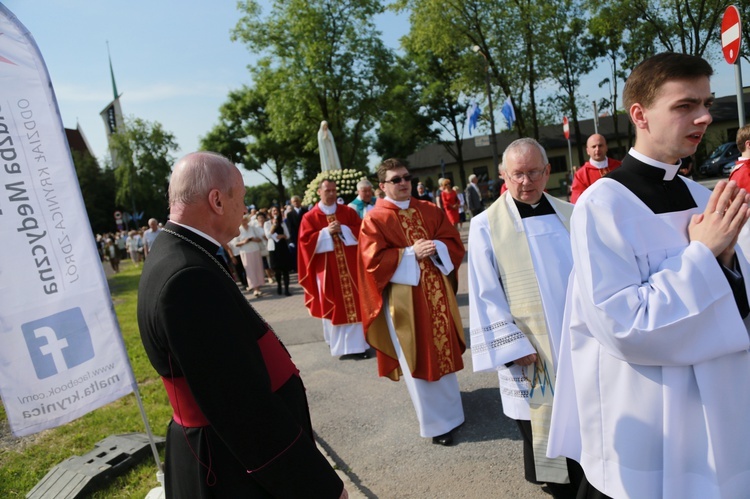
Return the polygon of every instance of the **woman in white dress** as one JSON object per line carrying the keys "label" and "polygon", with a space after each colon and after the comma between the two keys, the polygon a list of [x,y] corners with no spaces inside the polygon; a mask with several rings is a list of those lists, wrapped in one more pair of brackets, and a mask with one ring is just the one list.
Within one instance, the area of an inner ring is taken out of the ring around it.
{"label": "woman in white dress", "polygon": [[268,239],[264,228],[268,218],[266,211],[261,210],[257,212],[254,225],[259,228],[263,229],[261,248],[261,256],[265,275],[267,279],[267,284],[275,284],[274,273],[270,264],[270,259],[268,245]]}
{"label": "woman in white dress", "polygon": [[460,191],[459,186],[454,186],[453,189],[457,194],[459,202],[459,230],[463,229],[462,228],[462,224],[466,221],[465,206],[465,200],[464,193]]}
{"label": "woman in white dress", "polygon": [[261,254],[261,248],[264,243],[264,237],[263,230],[259,227],[254,226],[249,223],[250,219],[250,215],[245,215],[239,228],[240,232],[236,245],[240,248],[240,255],[246,274],[248,284],[248,288],[252,291],[254,296],[258,297],[262,296],[261,287],[265,283],[264,272]]}

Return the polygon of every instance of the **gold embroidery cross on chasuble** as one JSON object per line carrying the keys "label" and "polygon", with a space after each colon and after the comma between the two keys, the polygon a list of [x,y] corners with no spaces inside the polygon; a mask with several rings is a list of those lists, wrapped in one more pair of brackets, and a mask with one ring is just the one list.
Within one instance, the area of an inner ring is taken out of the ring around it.
{"label": "gold embroidery cross on chasuble", "polygon": [[[358,298],[356,295],[356,288],[352,276],[350,275],[344,250],[344,245],[343,240],[339,237],[334,236],[333,239],[335,259],[339,277],[339,288],[342,294],[345,311],[347,318],[347,323],[355,323],[359,321],[357,315],[355,302]],[[326,216],[328,222],[330,223],[336,220],[335,214]]]}
{"label": "gold embroidery cross on chasuble", "polygon": [[[447,286],[447,281],[441,272],[430,258],[425,258],[419,261],[421,276],[420,287],[429,308],[429,316],[432,323],[433,344],[437,352],[437,360],[439,364],[439,371],[441,375],[457,371],[453,362],[450,337],[453,321],[450,315],[450,306],[447,295],[450,291]],[[413,245],[415,241],[422,239],[428,239],[428,233],[420,212],[412,208],[398,211],[399,220],[409,245]]]}

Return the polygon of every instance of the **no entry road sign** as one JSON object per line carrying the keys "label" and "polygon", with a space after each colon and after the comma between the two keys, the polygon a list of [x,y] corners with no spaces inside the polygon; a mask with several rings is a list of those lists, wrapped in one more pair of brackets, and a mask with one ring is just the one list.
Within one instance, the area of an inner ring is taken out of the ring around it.
{"label": "no entry road sign", "polygon": [[735,64],[740,52],[741,42],[741,23],[738,8],[731,4],[725,11],[722,19],[721,28],[721,36],[722,50],[726,61],[730,64]]}

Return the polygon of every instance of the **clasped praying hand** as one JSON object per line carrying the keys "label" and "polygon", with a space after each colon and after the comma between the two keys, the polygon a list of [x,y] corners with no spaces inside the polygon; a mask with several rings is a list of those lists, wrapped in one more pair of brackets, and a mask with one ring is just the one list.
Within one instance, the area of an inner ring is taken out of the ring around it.
{"label": "clasped praying hand", "polygon": [[689,240],[701,242],[709,248],[722,265],[732,268],[732,263],[735,253],[734,249],[740,232],[750,216],[750,209],[748,205],[750,201],[750,196],[745,189],[739,188],[735,181],[721,181],[717,183],[710,197],[704,212],[693,216],[688,227]]}

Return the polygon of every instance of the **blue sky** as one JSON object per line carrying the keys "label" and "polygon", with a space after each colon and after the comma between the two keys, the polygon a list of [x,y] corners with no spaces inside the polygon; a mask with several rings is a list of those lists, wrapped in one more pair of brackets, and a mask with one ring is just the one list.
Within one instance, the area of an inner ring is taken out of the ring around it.
{"label": "blue sky", "polygon": [[[94,153],[101,161],[108,154],[104,124],[99,114],[113,98],[107,51],[108,42],[123,113],[161,124],[175,135],[180,148],[177,156],[196,150],[200,140],[218,121],[218,110],[230,91],[251,83],[247,66],[255,60],[243,44],[230,41],[229,34],[239,18],[235,1],[168,0],[115,2],[100,0],[5,0],[4,4],[31,32],[45,60],[56,93],[65,128],[74,128],[79,123]],[[408,32],[408,17],[386,14],[377,19],[387,45],[396,48],[400,37]],[[256,174],[245,173],[246,184],[251,185],[266,181]],[[317,123],[311,130],[311,134],[317,134]]]}
{"label": "blue sky", "polygon": [[[46,62],[57,97],[64,125],[74,129],[79,122],[95,154],[101,161],[107,153],[104,125],[99,113],[113,99],[107,54],[108,42],[124,115],[158,122],[175,135],[180,148],[178,156],[197,149],[200,136],[204,135],[217,123],[219,106],[224,102],[229,91],[251,83],[247,66],[255,60],[243,44],[230,42],[229,33],[239,18],[235,0],[202,1],[194,0],[131,0],[125,3],[103,0],[7,0],[3,2],[31,32]],[[407,16],[388,13],[378,18],[377,24],[388,47],[398,48],[398,41],[409,29]],[[734,70],[724,60],[712,61],[716,72],[711,84],[718,97],[735,93]],[[582,91],[591,100],[601,98],[607,90],[596,86],[608,69],[603,63],[600,70],[584,79]],[[255,185],[265,181],[259,174],[245,173],[246,185]],[[744,85],[750,84],[747,66],[743,65]],[[588,109],[581,118],[591,118],[593,111]],[[317,133],[317,123],[310,132]]]}

